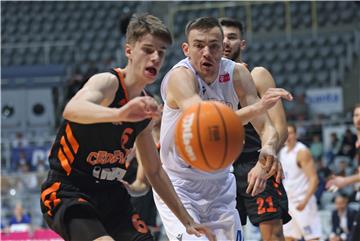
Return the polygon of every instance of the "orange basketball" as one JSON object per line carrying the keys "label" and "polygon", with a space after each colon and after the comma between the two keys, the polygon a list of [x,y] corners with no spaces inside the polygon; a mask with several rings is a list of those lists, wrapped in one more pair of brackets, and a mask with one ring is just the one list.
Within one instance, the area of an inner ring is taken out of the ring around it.
{"label": "orange basketball", "polygon": [[208,172],[213,172],[227,167],[232,164],[242,151],[244,138],[244,129],[240,117],[237,116],[233,110],[224,104],[216,101],[203,101],[184,110],[176,125],[175,140],[177,150],[181,157],[190,165],[195,168]]}

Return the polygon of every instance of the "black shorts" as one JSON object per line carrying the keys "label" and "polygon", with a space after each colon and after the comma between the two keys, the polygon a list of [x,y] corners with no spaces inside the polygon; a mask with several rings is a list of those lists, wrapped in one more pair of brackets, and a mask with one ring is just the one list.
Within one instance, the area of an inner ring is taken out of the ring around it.
{"label": "black shorts", "polygon": [[42,186],[41,201],[41,209],[45,220],[49,226],[53,230],[66,240],[92,240],[105,235],[111,236],[114,240],[125,240],[138,241],[149,240],[154,241],[147,226],[135,212],[130,202],[130,197],[126,189],[119,185],[118,188],[97,188],[91,187],[91,190],[73,185],[69,182],[67,178],[62,178],[50,171],[49,177]]}
{"label": "black shorts", "polygon": [[248,186],[247,176],[249,172],[256,164],[257,160],[253,161],[237,161],[234,165],[234,174],[236,178],[237,186],[237,207],[241,220],[242,225],[246,225],[246,217],[248,216],[252,224],[258,226],[261,222],[278,219],[282,219],[283,225],[292,219],[288,212],[288,202],[287,195],[283,186],[282,183],[276,183],[274,176],[268,179],[265,190],[261,193],[253,197],[245,192]]}

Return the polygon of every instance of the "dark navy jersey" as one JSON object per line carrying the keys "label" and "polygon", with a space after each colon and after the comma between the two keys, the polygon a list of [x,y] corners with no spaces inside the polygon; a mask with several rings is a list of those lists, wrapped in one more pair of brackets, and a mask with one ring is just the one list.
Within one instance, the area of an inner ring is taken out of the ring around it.
{"label": "dark navy jersey", "polygon": [[[150,120],[147,119],[139,122],[100,123],[92,124],[80,124],[65,120],[62,124],[56,138],[50,153],[49,160],[51,169],[70,177],[70,179],[80,184],[90,185],[93,183],[108,185],[118,183],[122,179],[126,172],[125,164],[127,156],[133,147],[137,135],[149,124]],[[109,107],[114,108],[118,108],[126,104],[129,100],[124,83],[124,78],[119,68],[109,71],[113,74],[116,75],[120,83],[114,99]]]}

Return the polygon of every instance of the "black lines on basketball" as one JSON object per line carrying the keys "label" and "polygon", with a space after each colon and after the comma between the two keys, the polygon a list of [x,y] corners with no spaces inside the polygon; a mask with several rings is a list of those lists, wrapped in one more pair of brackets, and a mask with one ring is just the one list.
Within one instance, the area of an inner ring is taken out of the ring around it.
{"label": "black lines on basketball", "polygon": [[224,153],[223,157],[219,166],[222,167],[224,166],[224,162],[225,162],[228,151],[228,129],[227,131],[225,120],[220,110],[216,104],[217,103],[212,103],[212,104],[215,108],[219,115],[221,119],[221,122],[223,126],[224,132]]}
{"label": "black lines on basketball", "polygon": [[202,159],[204,160],[206,165],[209,167],[212,167],[209,164],[209,163],[204,152],[204,148],[201,140],[200,125],[200,118],[201,112],[200,114],[201,109],[201,105],[200,103],[197,109],[196,116],[197,116],[196,121],[196,125],[198,141],[201,152]]}

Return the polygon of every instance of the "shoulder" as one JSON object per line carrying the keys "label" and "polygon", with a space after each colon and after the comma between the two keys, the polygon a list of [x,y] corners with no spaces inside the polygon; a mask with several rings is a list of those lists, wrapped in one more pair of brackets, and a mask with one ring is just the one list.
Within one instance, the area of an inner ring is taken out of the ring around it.
{"label": "shoulder", "polygon": [[182,80],[183,81],[189,79],[195,79],[195,75],[192,70],[188,68],[183,66],[180,66],[173,69],[169,72],[169,77],[168,75],[169,81],[170,83],[178,80]]}
{"label": "shoulder", "polygon": [[302,160],[308,160],[312,159],[311,153],[308,147],[302,143],[300,142],[298,142],[297,145],[298,146],[297,149],[298,150],[297,153],[298,158]]}
{"label": "shoulder", "polygon": [[270,73],[265,67],[261,66],[258,66],[254,67],[251,71],[252,75],[253,73],[256,74],[270,74]]}
{"label": "shoulder", "polygon": [[93,85],[107,87],[117,87],[119,83],[117,76],[110,72],[102,72],[104,73],[100,73],[96,74],[89,78],[88,83],[88,85]]}
{"label": "shoulder", "polygon": [[234,78],[234,82],[241,82],[241,80],[250,76],[250,73],[245,64],[241,63],[237,63],[233,62],[235,63],[234,70],[234,74],[233,72]]}
{"label": "shoulder", "polygon": [[270,72],[264,67],[260,66],[261,67],[255,67],[251,72],[252,77],[257,88],[260,93],[263,92],[264,92],[269,88],[275,88],[276,86],[275,82]]}

